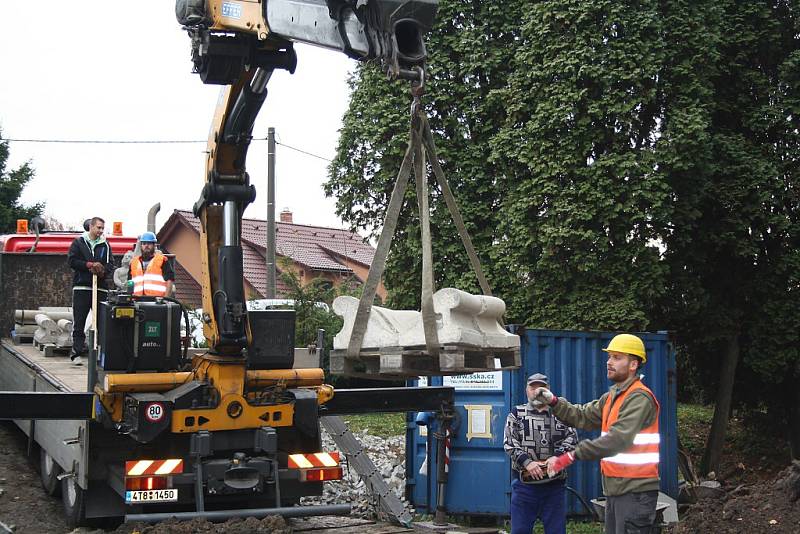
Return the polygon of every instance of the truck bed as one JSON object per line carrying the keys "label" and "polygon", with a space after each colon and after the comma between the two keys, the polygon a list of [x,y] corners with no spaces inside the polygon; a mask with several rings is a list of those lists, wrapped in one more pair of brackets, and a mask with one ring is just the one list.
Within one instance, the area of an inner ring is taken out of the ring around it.
{"label": "truck bed", "polygon": [[14,345],[10,339],[4,338],[2,341],[3,357],[12,356],[28,367],[34,374],[38,375],[52,386],[53,390],[69,392],[78,392],[87,391],[87,373],[86,358],[83,366],[73,366],[68,355],[61,355],[46,357],[44,352],[31,344]]}

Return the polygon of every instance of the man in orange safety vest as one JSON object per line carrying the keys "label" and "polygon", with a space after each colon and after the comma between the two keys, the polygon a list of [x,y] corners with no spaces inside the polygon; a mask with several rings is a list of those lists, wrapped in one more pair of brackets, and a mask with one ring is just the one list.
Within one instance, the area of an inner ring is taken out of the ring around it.
{"label": "man in orange safety vest", "polygon": [[644,344],[639,337],[629,334],[618,334],[603,351],[608,353],[607,376],[613,383],[612,387],[598,399],[582,405],[576,405],[556,396],[546,388],[539,388],[533,393],[535,398],[552,407],[552,413],[565,423],[576,428],[588,430],[601,429],[601,436],[596,439],[580,441],[574,450],[548,459],[547,468],[549,476],[559,472],[577,460],[600,460],[606,504],[605,511],[605,534],[624,534],[649,533],[655,521],[659,484],[659,448],[660,438],[658,422],[660,407],[652,391],[642,383],[639,371],[647,359]]}
{"label": "man in orange safety vest", "polygon": [[128,276],[133,283],[133,296],[171,296],[175,277],[173,268],[165,255],[155,250],[157,240],[154,232],[145,232],[140,237],[141,255],[134,256],[130,264]]}

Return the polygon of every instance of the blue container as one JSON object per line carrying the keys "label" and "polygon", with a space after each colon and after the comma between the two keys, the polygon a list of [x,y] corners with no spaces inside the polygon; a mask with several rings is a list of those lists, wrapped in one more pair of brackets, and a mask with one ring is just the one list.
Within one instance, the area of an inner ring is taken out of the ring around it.
{"label": "blue container", "polygon": [[[521,352],[522,366],[519,370],[477,374],[460,377],[432,377],[428,380],[419,380],[420,384],[455,386],[457,419],[451,440],[449,477],[446,492],[446,506],[449,513],[476,515],[508,515],[510,508],[510,484],[513,477],[509,460],[503,449],[503,432],[506,418],[512,406],[526,403],[526,377],[538,371],[549,375],[552,391],[574,403],[585,403],[599,398],[610,386],[606,376],[606,353],[601,351],[615,334],[610,332],[584,332],[529,329],[522,335]],[[642,333],[649,361],[643,370],[645,383],[655,394],[661,405],[659,428],[661,436],[660,453],[661,491],[677,499],[678,487],[677,440],[677,409],[674,353],[666,333]],[[406,440],[407,497],[420,512],[434,513],[436,504],[436,444],[427,428],[418,427],[409,416]],[[569,468],[568,484],[587,500],[602,496],[599,462],[578,461]],[[568,515],[585,515],[589,513],[575,496],[568,494]],[[578,430],[579,439],[594,439],[599,433]],[[426,473],[424,466],[427,448],[431,448]]]}

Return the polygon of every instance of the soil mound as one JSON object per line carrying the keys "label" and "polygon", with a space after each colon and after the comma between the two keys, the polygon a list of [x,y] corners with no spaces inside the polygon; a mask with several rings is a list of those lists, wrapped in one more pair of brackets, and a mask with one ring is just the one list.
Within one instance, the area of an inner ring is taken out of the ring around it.
{"label": "soil mound", "polygon": [[779,473],[775,479],[752,484],[743,484],[726,493],[721,493],[718,498],[708,497],[691,506],[673,531],[676,534],[683,534],[712,532],[716,534],[731,533],[752,533],[761,532],[793,534],[800,532],[800,462],[796,461]]}
{"label": "soil mound", "polygon": [[123,525],[114,532],[122,534],[180,534],[184,533],[221,534],[271,533],[278,534],[290,534],[292,530],[281,516],[269,516],[260,520],[255,518],[239,519],[232,519],[222,523],[212,523],[203,519],[196,519],[188,521],[167,520],[153,525],[138,523]]}

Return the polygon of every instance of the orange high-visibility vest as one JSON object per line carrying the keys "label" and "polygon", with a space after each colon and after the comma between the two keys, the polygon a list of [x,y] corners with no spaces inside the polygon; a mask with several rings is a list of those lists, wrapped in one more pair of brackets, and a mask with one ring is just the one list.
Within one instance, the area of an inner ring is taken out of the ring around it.
{"label": "orange high-visibility vest", "polygon": [[163,277],[162,270],[162,265],[166,261],[166,257],[160,253],[156,253],[148,265],[146,271],[142,270],[141,256],[135,256],[130,264],[131,278],[134,284],[133,295],[138,296],[166,296],[166,282]]}
{"label": "orange high-visibility vest", "polygon": [[652,424],[639,431],[634,438],[633,445],[626,450],[613,456],[601,459],[601,470],[604,476],[624,478],[659,478],[659,447],[660,439],[658,422],[660,410],[660,405],[650,389],[637,379],[627,389],[611,402],[608,398],[603,408],[602,417],[602,434],[606,434],[618,418],[620,408],[629,394],[638,390],[645,390],[656,403],[656,415]]}

